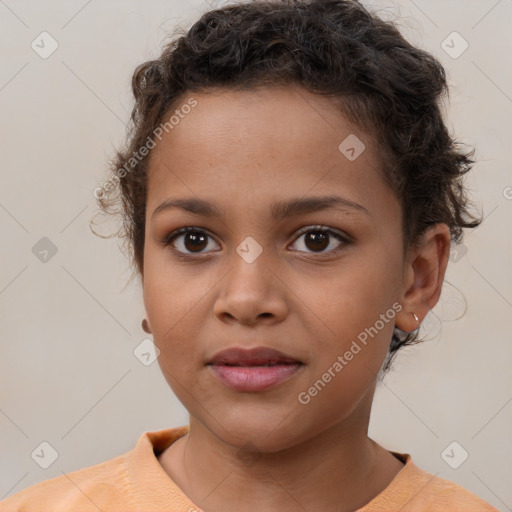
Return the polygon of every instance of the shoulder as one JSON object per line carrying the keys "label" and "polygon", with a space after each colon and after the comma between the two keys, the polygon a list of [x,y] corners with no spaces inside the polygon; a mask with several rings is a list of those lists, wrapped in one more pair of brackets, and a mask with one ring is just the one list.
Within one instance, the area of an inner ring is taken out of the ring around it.
{"label": "shoulder", "polygon": [[33,485],[15,494],[0,502],[0,512],[33,512],[47,510],[58,512],[78,511],[83,512],[105,512],[143,510],[165,510],[172,509],[177,503],[181,508],[193,510],[188,501],[164,471],[156,456],[181,436],[188,432],[189,425],[176,428],[149,432],[144,432],[139,438],[134,448],[116,457],[92,466],[58,476]]}
{"label": "shoulder", "polygon": [[124,454],[101,463],[43,481],[26,488],[0,502],[0,512],[33,511],[50,510],[57,512],[73,510],[90,511],[106,510],[101,505],[126,502],[129,497],[125,495],[129,490],[129,478],[127,473],[126,458],[129,454]]}
{"label": "shoulder", "polygon": [[432,497],[432,507],[424,510],[451,510],[458,512],[498,512],[498,510],[478,496],[459,485],[449,480],[437,477],[429,473],[425,472],[431,479],[428,492]]}
{"label": "shoulder", "polygon": [[392,510],[399,510],[403,512],[439,512],[443,511],[458,512],[500,512],[481,498],[459,485],[449,480],[440,477],[424,470],[414,464],[409,454],[391,452],[406,464],[383,492],[357,512],[388,512]]}

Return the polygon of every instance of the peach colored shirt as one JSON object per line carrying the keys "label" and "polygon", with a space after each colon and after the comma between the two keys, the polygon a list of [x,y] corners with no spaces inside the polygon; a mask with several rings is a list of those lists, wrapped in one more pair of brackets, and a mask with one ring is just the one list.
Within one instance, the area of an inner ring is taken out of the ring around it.
{"label": "peach colored shirt", "polygon": [[[156,456],[189,430],[189,425],[177,428],[142,433],[134,449],[107,461],[35,484],[7,498],[0,502],[0,512],[33,511],[67,512],[71,511],[90,512],[133,512],[137,511],[200,512],[200,508],[195,506],[165,472]],[[414,464],[409,454],[393,453],[406,463],[385,490],[356,512],[457,512],[471,512],[498,511],[480,498],[454,483],[437,477],[421,469]]]}

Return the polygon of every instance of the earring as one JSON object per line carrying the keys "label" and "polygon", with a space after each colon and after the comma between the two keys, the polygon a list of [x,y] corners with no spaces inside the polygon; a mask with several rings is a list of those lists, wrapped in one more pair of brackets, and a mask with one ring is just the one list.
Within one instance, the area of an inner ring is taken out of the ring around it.
{"label": "earring", "polygon": [[418,317],[415,313],[411,313],[418,324],[418,327],[415,329],[411,331],[405,331],[401,329],[395,324],[395,328],[403,334],[415,334],[419,331],[420,325],[420,321]]}
{"label": "earring", "polygon": [[149,328],[148,323],[146,318],[145,317],[142,321],[141,326],[142,324],[142,329],[147,333],[151,333],[151,330]]}

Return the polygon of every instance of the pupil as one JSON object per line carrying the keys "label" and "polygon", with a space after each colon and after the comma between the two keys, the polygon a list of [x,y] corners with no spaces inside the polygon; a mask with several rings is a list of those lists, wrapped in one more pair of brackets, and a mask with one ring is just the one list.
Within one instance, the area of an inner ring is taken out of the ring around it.
{"label": "pupil", "polygon": [[[325,233],[317,232],[310,232],[306,238],[306,245],[311,249],[324,250],[328,245],[328,239],[329,235]],[[308,242],[313,242],[313,247],[308,246]]]}
{"label": "pupil", "polygon": [[[202,243],[203,245],[206,239],[206,236],[202,234],[192,233],[188,233],[186,236],[185,241],[185,245],[187,249],[192,251],[204,249],[204,247],[200,247]],[[191,242],[192,246],[190,248],[187,242]]]}

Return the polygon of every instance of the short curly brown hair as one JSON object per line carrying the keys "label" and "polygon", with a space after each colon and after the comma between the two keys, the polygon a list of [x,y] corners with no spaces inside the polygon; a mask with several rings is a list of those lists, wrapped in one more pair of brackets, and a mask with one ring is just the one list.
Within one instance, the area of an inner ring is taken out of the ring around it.
{"label": "short curly brown hair", "polygon": [[[159,127],[187,93],[208,91],[214,88],[244,90],[261,86],[299,84],[310,92],[331,98],[349,120],[368,134],[379,147],[385,177],[396,193],[402,207],[404,249],[415,243],[429,225],[446,222],[450,229],[452,241],[459,244],[462,239],[462,228],[474,228],[482,222],[470,214],[462,177],[472,167],[474,150],[463,152],[444,124],[440,104],[444,94],[449,95],[444,68],[433,56],[407,42],[394,24],[371,13],[356,0],[256,0],[227,6],[204,13],[187,32],[180,28],[158,58],[139,65],[132,76],[132,88],[135,100],[126,144],[109,163],[110,175],[105,185],[94,191],[102,212],[121,214],[123,224],[116,235],[126,239],[133,269],[142,275],[145,229],[148,151],[143,151]],[[395,328],[384,370],[388,369],[393,356],[400,347],[418,342],[418,332],[406,333]]]}

